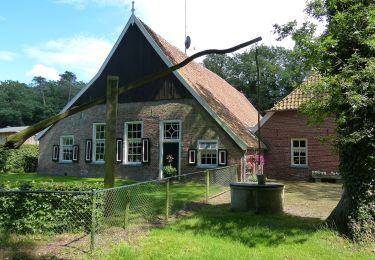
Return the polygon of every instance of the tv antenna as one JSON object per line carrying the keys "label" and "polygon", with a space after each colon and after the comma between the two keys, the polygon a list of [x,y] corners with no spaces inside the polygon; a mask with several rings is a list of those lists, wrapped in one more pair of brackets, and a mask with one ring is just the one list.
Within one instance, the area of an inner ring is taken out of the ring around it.
{"label": "tv antenna", "polygon": [[189,49],[189,48],[191,44],[191,40],[190,36],[187,36],[187,0],[185,0],[185,53],[186,55],[186,50]]}

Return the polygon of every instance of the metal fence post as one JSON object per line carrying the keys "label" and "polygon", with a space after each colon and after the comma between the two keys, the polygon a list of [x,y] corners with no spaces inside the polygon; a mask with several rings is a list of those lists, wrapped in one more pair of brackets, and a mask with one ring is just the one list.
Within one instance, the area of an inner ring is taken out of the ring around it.
{"label": "metal fence post", "polygon": [[169,214],[170,198],[169,194],[170,192],[170,179],[167,179],[166,182],[166,208],[165,215],[165,219],[167,222],[169,218]]}
{"label": "metal fence post", "polygon": [[209,188],[210,184],[210,172],[211,171],[207,170],[205,172],[206,189],[206,203],[207,203],[209,199],[210,187]]}
{"label": "metal fence post", "polygon": [[241,171],[238,171],[238,167],[239,166],[235,165],[232,167],[234,168],[235,180],[237,182],[239,182],[239,172]]}
{"label": "metal fence post", "polygon": [[125,197],[125,206],[124,219],[124,223],[123,227],[125,230],[128,226],[129,220],[130,202],[130,192],[131,191],[127,190],[125,192],[126,199]]}
{"label": "metal fence post", "polygon": [[91,251],[94,250],[95,246],[95,236],[96,222],[95,224],[96,216],[96,201],[95,190],[92,190],[91,193],[91,206],[92,204],[91,213],[91,242],[90,249]]}

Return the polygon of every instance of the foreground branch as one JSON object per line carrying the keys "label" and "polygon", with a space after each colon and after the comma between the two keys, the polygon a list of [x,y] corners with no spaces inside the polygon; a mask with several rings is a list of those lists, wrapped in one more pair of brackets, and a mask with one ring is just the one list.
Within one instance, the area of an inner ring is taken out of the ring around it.
{"label": "foreground branch", "polygon": [[[25,129],[18,133],[12,135],[7,138],[7,142],[3,146],[10,148],[19,148],[27,139],[43,130],[48,127],[70,116],[83,111],[96,105],[105,103],[105,97],[101,97],[94,100],[68,110],[41,121]],[[187,58],[181,62],[163,71],[151,74],[146,76],[139,80],[132,82],[127,85],[120,88],[118,93],[119,95],[123,94],[128,91],[136,88],[151,82],[158,79],[162,78],[183,67],[195,59],[202,56],[212,54],[225,54],[233,52],[250,45],[258,42],[262,40],[261,36],[251,40],[240,44],[230,48],[221,50],[217,49],[211,49],[202,51],[195,54]]]}

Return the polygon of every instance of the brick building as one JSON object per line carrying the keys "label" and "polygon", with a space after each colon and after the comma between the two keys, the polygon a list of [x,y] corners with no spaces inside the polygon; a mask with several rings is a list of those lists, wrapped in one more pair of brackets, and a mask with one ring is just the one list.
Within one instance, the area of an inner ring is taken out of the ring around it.
{"label": "brick building", "polygon": [[[260,123],[261,129],[261,139],[267,147],[264,154],[265,162],[264,167],[264,171],[269,178],[297,180],[307,180],[311,179],[312,171],[320,171],[329,173],[338,171],[338,157],[335,153],[331,142],[329,141],[334,133],[335,129],[335,125],[332,119],[328,118],[317,127],[311,127],[307,125],[307,117],[297,111],[301,104],[307,101],[309,97],[304,93],[301,87],[296,89],[270,109],[262,119]],[[308,84],[312,81],[316,80],[316,76],[308,79],[304,84]],[[256,133],[259,127],[252,128],[252,132]]]}
{"label": "brick building", "polygon": [[[257,137],[247,130],[257,124],[257,112],[247,98],[221,78],[197,63],[193,62],[168,76],[127,92],[119,97],[117,125],[117,176],[141,180],[159,178],[163,177],[163,166],[167,164],[166,157],[171,154],[173,158],[172,164],[180,174],[220,166],[238,164],[244,166],[245,154],[257,149]],[[43,174],[94,176],[104,176],[105,126],[105,104],[96,106],[67,118],[40,133],[40,152],[38,172]],[[107,75],[119,76],[119,86],[123,86],[146,75],[163,70],[186,59],[186,55],[160,37],[133,14],[124,29],[112,50],[97,74],[81,92],[77,94],[63,110],[85,103],[98,97],[105,96]]]}
{"label": "brick building", "polygon": [[[4,144],[9,136],[17,133],[27,128],[27,126],[21,126],[13,127],[7,126],[9,127],[1,128],[0,129],[0,144]],[[38,144],[37,135],[34,135],[26,140],[24,143],[25,144],[29,144],[36,145]]]}

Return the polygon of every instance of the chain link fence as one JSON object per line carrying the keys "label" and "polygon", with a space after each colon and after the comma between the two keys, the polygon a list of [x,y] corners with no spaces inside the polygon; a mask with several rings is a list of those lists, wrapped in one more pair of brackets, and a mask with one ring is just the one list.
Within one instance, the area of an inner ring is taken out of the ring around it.
{"label": "chain link fence", "polygon": [[129,241],[133,238],[143,234],[148,231],[150,227],[164,224],[170,219],[197,203],[207,203],[212,198],[229,190],[229,184],[238,180],[238,165],[225,167],[190,173],[163,179],[143,182],[112,188],[87,191],[56,191],[0,190],[0,230],[25,234],[49,234],[62,236],[76,247],[93,249],[112,242],[116,242],[120,239]]}

